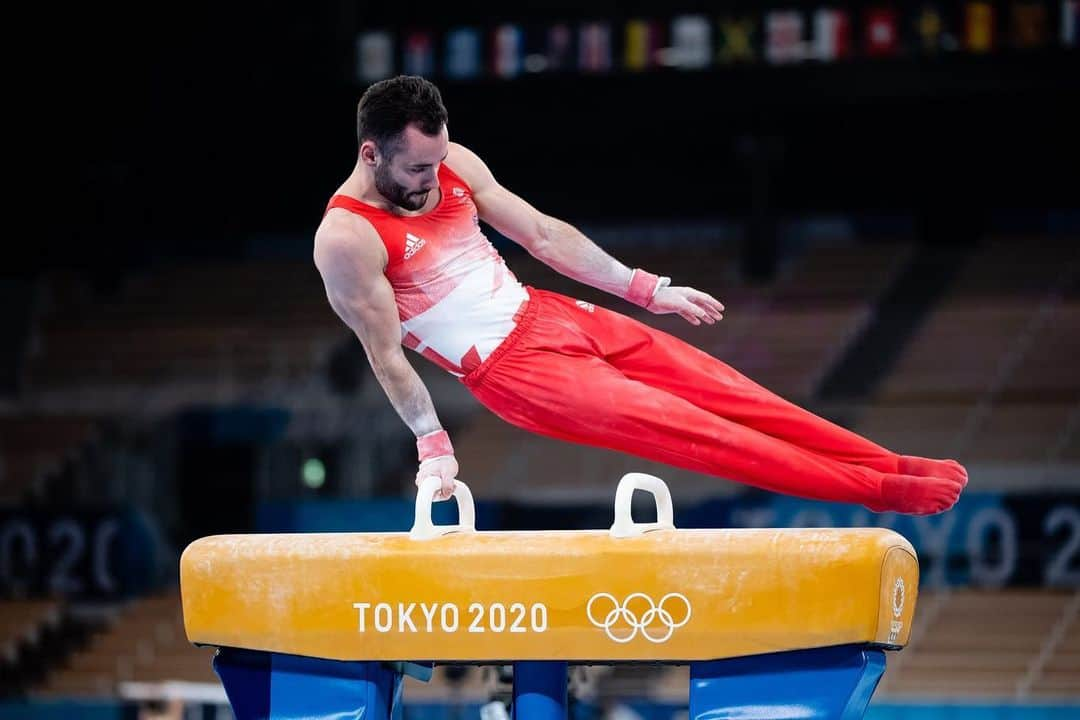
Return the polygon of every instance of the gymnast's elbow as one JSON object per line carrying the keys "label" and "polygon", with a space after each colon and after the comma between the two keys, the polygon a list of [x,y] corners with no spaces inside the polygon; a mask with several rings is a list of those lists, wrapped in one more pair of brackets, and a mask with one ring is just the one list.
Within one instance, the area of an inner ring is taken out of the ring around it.
{"label": "gymnast's elbow", "polygon": [[535,258],[545,263],[557,249],[559,236],[557,225],[558,221],[546,215],[541,215],[536,220],[530,232],[522,236],[517,242]]}

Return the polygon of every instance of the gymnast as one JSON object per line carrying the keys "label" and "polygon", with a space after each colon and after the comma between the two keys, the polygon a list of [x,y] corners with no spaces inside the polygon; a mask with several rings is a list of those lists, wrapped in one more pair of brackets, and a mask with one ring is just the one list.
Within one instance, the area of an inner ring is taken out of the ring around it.
{"label": "gymnast", "polygon": [[358,155],[354,169],[333,194],[314,237],[314,261],[324,281],[329,304],[360,340],[373,371],[395,409],[417,438],[419,466],[416,480],[437,475],[442,483],[436,499],[450,498],[459,469],[449,436],[440,423],[429,393],[402,350],[406,346],[459,378],[480,403],[507,422],[547,437],[614,450],[773,491],[812,499],[858,503],[876,512],[934,514],[952,508],[967,481],[967,471],[957,461],[898,454],[777,396],[711,355],[623,314],[519,282],[481,230],[481,219],[559,273],[659,314],[675,313],[694,325],[719,322],[725,307],[709,294],[617,261],[569,223],[544,214],[500,184],[479,156],[448,138],[447,113],[437,86],[418,76],[400,76],[372,84],[360,97],[357,114]]}

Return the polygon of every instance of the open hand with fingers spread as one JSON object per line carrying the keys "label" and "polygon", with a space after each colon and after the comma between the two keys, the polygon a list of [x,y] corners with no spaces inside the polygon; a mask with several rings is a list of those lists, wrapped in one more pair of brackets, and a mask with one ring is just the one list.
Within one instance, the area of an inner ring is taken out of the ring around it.
{"label": "open hand with fingers spread", "polygon": [[646,309],[656,314],[665,314],[676,313],[694,325],[700,325],[702,321],[710,325],[722,319],[723,305],[710,295],[690,287],[674,287],[666,286],[658,289]]}

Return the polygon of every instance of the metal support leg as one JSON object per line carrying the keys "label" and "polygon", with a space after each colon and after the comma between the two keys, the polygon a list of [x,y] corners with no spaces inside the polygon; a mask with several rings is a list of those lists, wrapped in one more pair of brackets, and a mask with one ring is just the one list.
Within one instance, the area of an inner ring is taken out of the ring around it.
{"label": "metal support leg", "polygon": [[514,662],[513,701],[512,720],[567,720],[567,694],[568,666],[566,662]]}
{"label": "metal support leg", "polygon": [[280,720],[353,717],[368,720],[394,720],[395,713],[400,718],[401,673],[379,662],[347,662],[309,658],[289,655],[223,648],[214,656],[213,667],[223,684],[236,720]]}
{"label": "metal support leg", "polygon": [[770,720],[860,720],[885,669],[884,652],[865,646],[848,645],[836,647],[762,655],[718,661],[691,663],[690,720],[721,720],[727,718],[766,718]]}

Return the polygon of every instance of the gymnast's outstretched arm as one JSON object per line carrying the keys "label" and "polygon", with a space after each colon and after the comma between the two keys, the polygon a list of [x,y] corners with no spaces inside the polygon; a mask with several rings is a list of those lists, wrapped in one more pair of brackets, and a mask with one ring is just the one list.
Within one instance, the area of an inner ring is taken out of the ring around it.
{"label": "gymnast's outstretched arm", "polygon": [[316,235],[314,261],[323,279],[330,305],[360,340],[375,375],[399,415],[417,437],[420,465],[416,482],[429,475],[437,475],[443,482],[437,498],[444,499],[452,494],[458,467],[449,439],[438,418],[429,391],[405,356],[401,344],[400,322],[392,288],[384,273],[387,261],[385,248],[371,225],[361,218],[327,216]]}
{"label": "gymnast's outstretched arm", "polygon": [[657,314],[676,313],[693,324],[712,323],[722,318],[723,305],[706,293],[687,287],[669,287],[669,278],[661,278],[639,269],[630,268],[607,253],[571,224],[540,212],[527,202],[498,183],[487,166],[477,155],[460,144],[451,143],[447,164],[469,184],[481,218],[505,236],[521,245],[532,255],[565,276],[638,304]]}

